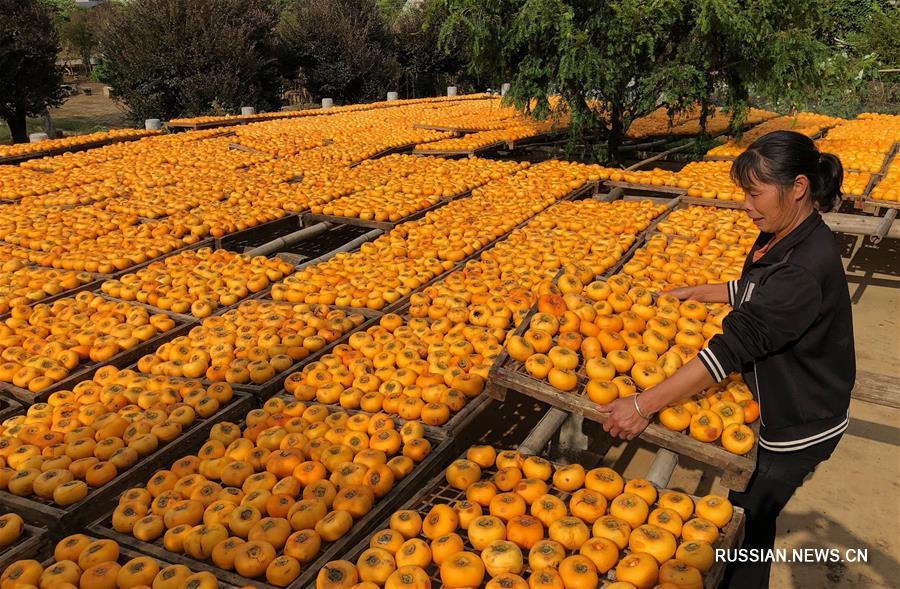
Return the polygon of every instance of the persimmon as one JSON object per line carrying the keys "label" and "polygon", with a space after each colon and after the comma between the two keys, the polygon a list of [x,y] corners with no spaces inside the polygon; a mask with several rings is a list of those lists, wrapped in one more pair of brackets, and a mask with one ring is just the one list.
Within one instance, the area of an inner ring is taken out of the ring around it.
{"label": "persimmon", "polygon": [[703,442],[712,442],[716,440],[721,436],[723,429],[723,423],[721,417],[716,413],[710,410],[701,410],[691,418],[690,433],[696,439]]}
{"label": "persimmon", "polygon": [[663,563],[659,570],[659,581],[663,583],[670,583],[679,587],[686,587],[701,588],[703,583],[701,572],[696,568],[686,563],[674,559]]}
{"label": "persimmon", "polygon": [[356,566],[352,562],[341,560],[336,561],[332,561],[324,565],[317,575],[316,585],[316,589],[349,589],[359,581],[359,578]]}
{"label": "persimmon", "polygon": [[675,557],[676,559],[697,569],[704,573],[710,570],[714,563],[714,550],[710,544],[702,541],[684,541],[678,546]]}
{"label": "persimmon", "polygon": [[566,558],[559,564],[559,573],[562,578],[567,589],[589,589],[595,587],[599,584],[599,576],[596,568],[593,562],[585,556],[579,555],[574,555]]}
{"label": "persimmon", "polygon": [[608,515],[600,518],[595,521],[592,527],[592,532],[593,536],[607,538],[617,545],[620,549],[624,549],[628,542],[632,529],[632,527],[629,522],[621,518],[612,515]]}
{"label": "persimmon", "polygon": [[427,573],[423,568],[415,566],[400,567],[389,576],[384,585],[385,589],[427,589],[431,586],[431,582]]}
{"label": "persimmon", "polygon": [[521,479],[514,487],[514,492],[523,498],[526,504],[531,505],[539,498],[548,493],[549,487],[545,481],[540,479]]}
{"label": "persimmon", "polygon": [[452,532],[457,528],[459,521],[458,515],[451,506],[444,504],[438,504],[433,507],[422,521],[422,534],[429,539],[434,539]]}
{"label": "persimmon", "polygon": [[656,584],[659,576],[659,569],[656,561],[653,556],[645,553],[633,552],[620,560],[615,569],[616,579],[619,581],[628,582],[640,589],[649,589]]}
{"label": "persimmon", "polygon": [[443,585],[449,589],[459,589],[467,587],[476,587],[481,585],[484,579],[485,569],[483,562],[478,556],[469,552],[460,552],[444,561],[440,567],[440,575]]}
{"label": "persimmon", "polygon": [[715,543],[719,537],[719,531],[715,524],[701,517],[696,517],[685,522],[682,528],[682,538],[686,541],[696,541],[705,542],[711,545]]}
{"label": "persimmon", "polygon": [[423,568],[429,566],[433,559],[432,551],[428,543],[419,538],[413,538],[405,541],[395,555],[396,564],[398,568],[402,568],[406,566],[415,566]]}
{"label": "persimmon", "polygon": [[708,495],[699,499],[696,503],[695,508],[695,512],[697,516],[713,523],[720,528],[724,527],[731,521],[733,513],[733,508],[731,502],[726,498],[716,495]]}
{"label": "persimmon", "polygon": [[570,499],[569,504],[569,510],[572,515],[589,524],[593,524],[597,519],[605,514],[608,502],[604,496],[598,492],[590,489],[582,488],[575,492]]}
{"label": "persimmon", "polygon": [[752,429],[745,425],[736,423],[733,423],[726,426],[722,434],[721,440],[723,448],[730,452],[740,455],[745,455],[751,451],[756,441],[756,437]]}
{"label": "persimmon", "polygon": [[624,479],[616,472],[612,469],[607,467],[599,467],[586,472],[584,479],[584,486],[588,489],[594,490],[598,492],[608,500],[614,499],[622,493],[625,483]]}

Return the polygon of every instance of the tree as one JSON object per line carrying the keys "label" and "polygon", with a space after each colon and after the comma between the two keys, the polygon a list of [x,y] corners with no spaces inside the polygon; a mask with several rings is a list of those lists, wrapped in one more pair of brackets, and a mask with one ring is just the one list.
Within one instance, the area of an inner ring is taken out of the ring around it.
{"label": "tree", "polygon": [[404,97],[413,97],[441,95],[447,85],[469,86],[471,81],[465,74],[465,48],[455,44],[451,50],[444,50],[439,43],[441,27],[447,15],[433,1],[414,6],[410,6],[396,13],[391,23],[396,56],[401,68],[400,88]]}
{"label": "tree", "polygon": [[26,117],[39,115],[49,107],[60,105],[63,101],[62,72],[55,62],[60,49],[58,36],[53,24],[51,14],[47,7],[36,0],[0,0],[0,102],[0,117],[6,121],[14,142],[27,142]]}
{"label": "tree", "polygon": [[607,140],[610,153],[615,153],[631,120],[654,109],[671,76],[678,47],[676,40],[684,26],[679,0],[621,0],[602,2],[587,0],[503,0],[487,3],[476,0],[442,0],[449,15],[442,32],[445,37],[460,33],[466,38],[473,71],[488,75],[494,73],[493,86],[509,80],[513,85],[508,97],[513,104],[542,118],[551,115],[550,96],[561,96],[558,108],[571,116],[571,133],[574,140],[599,131]]}
{"label": "tree", "polygon": [[770,99],[790,102],[833,81],[824,73],[837,70],[826,60],[834,54],[819,38],[821,11],[817,0],[654,0],[498,0],[490,3],[477,0],[440,0],[449,14],[441,35],[463,34],[466,39],[472,71],[496,75],[495,84],[508,77],[512,82],[509,101],[542,117],[550,114],[549,96],[561,96],[560,109],[571,114],[573,139],[595,131],[607,140],[608,153],[613,157],[632,120],[664,105],[673,113],[699,101],[707,113],[714,93],[733,114],[733,128],[739,128],[747,109],[751,90]]}
{"label": "tree", "polygon": [[132,0],[119,6],[111,6],[97,30],[105,68],[104,81],[114,88],[115,96],[126,104],[134,120],[200,115],[211,112],[217,106],[232,112],[244,104],[270,110],[279,107],[282,81],[277,61],[277,49],[272,33],[277,23],[278,12],[271,0]]}
{"label": "tree", "polygon": [[778,108],[786,110],[804,104],[809,97],[828,92],[842,92],[849,83],[845,57],[826,42],[829,26],[826,4],[816,0],[763,0],[744,4],[709,0],[697,1],[691,13],[692,28],[683,45],[686,53],[684,60],[696,67],[702,82],[700,94],[688,97],[708,104],[711,89],[717,89],[721,103],[733,113],[732,130],[738,132],[750,103],[751,93]]}
{"label": "tree", "polygon": [[374,0],[293,0],[283,14],[277,31],[282,47],[282,58],[291,78],[316,97],[330,97],[343,102],[356,102],[374,99],[382,99],[387,91],[396,89],[400,74],[400,67],[394,54],[390,32],[384,18]]}
{"label": "tree", "polygon": [[885,68],[900,68],[900,9],[895,8],[889,9],[877,6],[868,12],[867,18],[862,22],[860,28],[849,35],[851,45],[857,55],[872,55],[878,64]]}
{"label": "tree", "polygon": [[79,8],[70,14],[67,20],[61,23],[59,30],[61,39],[68,49],[78,55],[81,60],[85,70],[88,75],[93,71],[91,62],[97,42],[94,32],[94,20],[89,9]]}

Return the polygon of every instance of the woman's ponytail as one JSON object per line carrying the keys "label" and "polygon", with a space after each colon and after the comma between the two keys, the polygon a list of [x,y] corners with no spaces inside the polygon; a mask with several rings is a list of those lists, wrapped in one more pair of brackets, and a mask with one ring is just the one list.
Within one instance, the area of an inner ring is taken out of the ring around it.
{"label": "woman's ponytail", "polygon": [[843,178],[843,167],[839,158],[832,153],[820,153],[814,141],[809,137],[798,132],[782,130],[769,133],[756,140],[741,154],[736,158],[731,170],[731,177],[735,184],[747,189],[756,182],[779,185],[785,188],[790,187],[800,175],[806,176],[809,181],[808,196],[815,207],[822,212],[829,212],[840,203]]}
{"label": "woman's ponytail", "polygon": [[810,183],[810,195],[816,208],[822,212],[828,212],[839,205],[842,196],[841,189],[843,181],[843,167],[839,158],[832,153],[820,153],[818,161],[818,178]]}

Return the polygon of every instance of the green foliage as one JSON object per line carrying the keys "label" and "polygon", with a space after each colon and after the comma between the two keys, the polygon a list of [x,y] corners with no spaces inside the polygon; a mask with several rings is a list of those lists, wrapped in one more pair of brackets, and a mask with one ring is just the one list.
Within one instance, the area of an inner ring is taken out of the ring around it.
{"label": "green foliage", "polygon": [[106,62],[101,59],[92,69],[91,74],[91,79],[94,81],[109,84],[109,68]]}
{"label": "green foliage", "polygon": [[871,10],[859,30],[850,36],[850,41],[855,53],[862,56],[871,55],[878,65],[888,68],[900,68],[900,8],[886,9],[878,8]]}
{"label": "green foliage", "polygon": [[373,99],[382,99],[387,91],[396,89],[400,74],[400,66],[394,53],[391,33],[374,0],[295,0],[283,11],[278,28],[278,37],[281,43],[282,61],[296,85],[303,87],[315,97],[332,97],[337,102],[347,103]]}
{"label": "green foliage", "polygon": [[594,131],[607,139],[612,154],[633,119],[664,105],[672,113],[700,101],[706,113],[714,95],[733,116],[733,127],[738,129],[746,114],[751,91],[786,107],[827,86],[841,87],[848,72],[822,39],[824,16],[819,0],[607,0],[603,1],[581,0],[440,0],[449,15],[441,32],[444,39],[461,34],[471,55],[470,68],[477,73],[494,76],[496,84],[508,78],[512,81],[511,102],[542,117],[549,113],[547,97],[557,94],[572,117],[572,138]]}
{"label": "green foliage", "polygon": [[391,23],[403,13],[406,0],[376,0],[376,5],[379,10],[387,22]]}
{"label": "green foliage", "polygon": [[88,9],[79,8],[69,14],[69,17],[58,26],[62,43],[71,51],[79,56],[86,72],[92,72],[91,62],[97,43],[94,24],[95,20]]}
{"label": "green foliage", "polygon": [[40,115],[46,108],[62,104],[62,72],[56,64],[56,57],[59,51],[59,38],[54,28],[50,11],[45,5],[35,0],[0,0],[0,89],[0,117],[6,121],[14,142],[27,142],[26,117]]}
{"label": "green foliage", "polygon": [[126,104],[134,120],[200,115],[210,112],[215,103],[232,113],[243,105],[251,105],[261,109],[277,109],[282,78],[277,63],[277,52],[272,33],[277,23],[277,11],[270,0],[133,0],[108,11],[98,31],[107,71],[103,77],[115,90],[116,96]]}
{"label": "green foliage", "polygon": [[461,47],[455,47],[453,51],[444,51],[439,44],[441,24],[446,15],[426,4],[421,6],[407,8],[395,18],[392,24],[392,34],[394,38],[395,53],[401,68],[400,91],[404,97],[434,96],[443,94],[447,86],[456,85],[466,92],[472,84],[465,74],[465,54]]}

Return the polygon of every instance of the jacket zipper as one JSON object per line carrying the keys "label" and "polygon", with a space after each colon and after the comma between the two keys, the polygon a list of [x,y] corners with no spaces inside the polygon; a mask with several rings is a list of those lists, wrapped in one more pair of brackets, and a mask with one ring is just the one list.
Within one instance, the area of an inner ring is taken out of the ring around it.
{"label": "jacket zipper", "polygon": [[763,410],[761,389],[756,367],[756,362],[755,359],[753,363],[754,375],[754,379],[756,383],[757,395],[757,401],[759,405],[760,419],[761,425],[765,427],[765,423],[763,417]]}

